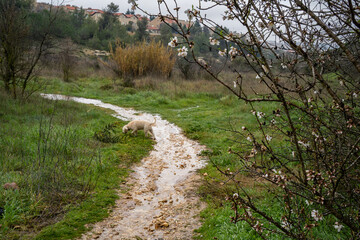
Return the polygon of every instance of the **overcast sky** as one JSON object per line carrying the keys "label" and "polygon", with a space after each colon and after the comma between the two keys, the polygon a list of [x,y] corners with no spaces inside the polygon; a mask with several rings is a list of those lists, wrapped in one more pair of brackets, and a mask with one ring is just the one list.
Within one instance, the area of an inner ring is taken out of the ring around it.
{"label": "overcast sky", "polygon": [[[65,0],[63,4],[67,4],[74,5],[80,7],[86,8],[91,7],[89,8],[105,9],[107,5],[113,2],[117,5],[119,5],[119,12],[126,12],[126,10],[131,8],[131,7],[127,0]],[[234,21],[223,21],[222,18],[225,8],[217,8],[206,12],[208,18],[210,18],[218,23],[227,27],[232,31],[242,32],[242,29],[239,24]],[[140,7],[152,14],[159,14],[157,0],[137,0]],[[177,0],[178,4],[181,8],[180,7],[179,13],[181,13],[180,18],[184,19],[186,18],[184,12],[187,9],[191,8],[191,5],[198,6],[200,0]],[[59,4],[60,0],[37,0],[37,2],[45,2],[49,3],[51,2],[55,5]],[[143,14],[139,10],[135,10],[135,13]],[[173,0],[167,0],[168,4],[173,3]],[[207,4],[202,1],[201,4]],[[165,12],[162,13],[165,14]]]}

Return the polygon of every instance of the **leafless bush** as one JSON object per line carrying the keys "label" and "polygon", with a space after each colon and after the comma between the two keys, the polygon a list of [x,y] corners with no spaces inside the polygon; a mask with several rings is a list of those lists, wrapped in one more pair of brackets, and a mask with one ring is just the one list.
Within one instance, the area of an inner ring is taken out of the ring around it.
{"label": "leafless bush", "polygon": [[74,44],[71,40],[72,39],[67,39],[63,42],[60,53],[60,58],[61,62],[60,63],[63,75],[63,79],[65,82],[69,82],[74,70],[75,66],[77,62],[77,57],[75,56],[75,52],[76,48]]}
{"label": "leafless bush", "polygon": [[41,33],[34,37],[31,31],[31,27],[28,20],[31,14],[30,8],[32,3],[28,1],[13,0],[15,1],[0,0],[0,79],[3,81],[6,92],[11,93],[14,98],[18,98],[18,93],[19,89],[21,98],[26,98],[38,89],[27,89],[32,81],[36,80],[38,63],[41,57],[51,46],[50,30],[56,19],[56,12],[51,8],[48,15],[47,21],[41,29]]}
{"label": "leafless bush", "polygon": [[29,174],[29,181],[31,189],[34,193],[43,196],[45,201],[51,204],[46,214],[51,216],[62,211],[62,204],[70,203],[76,200],[82,199],[94,189],[97,174],[90,169],[96,169],[90,166],[99,164],[100,158],[97,152],[91,153],[81,151],[79,143],[79,132],[69,124],[71,121],[70,116],[64,116],[63,123],[65,127],[57,127],[52,123],[55,121],[56,103],[54,109],[48,109],[49,113],[47,118],[42,116],[39,120],[39,126],[37,140],[37,158],[32,160],[31,172]]}

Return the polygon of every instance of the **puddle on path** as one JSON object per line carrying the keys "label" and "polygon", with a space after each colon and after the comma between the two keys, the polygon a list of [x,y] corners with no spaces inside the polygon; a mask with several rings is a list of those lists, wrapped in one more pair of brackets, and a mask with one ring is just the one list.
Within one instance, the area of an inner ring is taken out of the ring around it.
{"label": "puddle on path", "polygon": [[165,239],[192,239],[193,231],[201,226],[199,219],[199,213],[205,207],[196,194],[200,178],[195,171],[205,166],[206,161],[198,155],[205,147],[185,137],[182,133],[181,129],[158,116],[123,108],[110,104],[104,103],[99,100],[65,96],[61,95],[41,94],[46,98],[56,100],[70,100],[86,104],[92,104],[99,107],[110,109],[116,112],[113,116],[126,121],[135,120],[146,120],[152,123],[156,117],[156,124],[153,128],[156,139],[156,143],[153,150],[148,157],[144,158],[139,165],[135,167],[125,186],[129,191],[125,194],[119,193],[120,197],[109,217],[103,221],[95,224],[90,232],[83,235],[80,239]]}

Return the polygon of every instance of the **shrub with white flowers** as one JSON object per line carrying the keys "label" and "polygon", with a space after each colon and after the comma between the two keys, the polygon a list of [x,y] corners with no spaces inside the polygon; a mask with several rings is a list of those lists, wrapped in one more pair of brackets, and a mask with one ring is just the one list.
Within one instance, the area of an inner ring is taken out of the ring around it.
{"label": "shrub with white flowers", "polygon": [[[197,63],[233,95],[250,107],[252,116],[257,125],[257,130],[252,127],[231,130],[239,147],[232,147],[228,152],[234,155],[234,165],[239,168],[230,175],[225,166],[216,166],[227,180],[220,187],[235,187],[241,190],[238,195],[229,192],[227,200],[231,202],[234,213],[230,220],[235,223],[240,221],[247,222],[263,240],[274,234],[277,238],[304,239],[317,238],[318,229],[326,229],[328,235],[335,234],[354,239],[360,238],[360,222],[359,218],[360,206],[360,180],[359,176],[360,162],[360,101],[359,95],[360,55],[360,14],[354,1],[333,1],[291,0],[285,4],[279,0],[269,2],[255,1],[237,1],[215,0],[211,9],[227,9],[223,13],[223,20],[236,22],[245,29],[242,33],[230,32],[205,13],[206,7],[199,5],[186,12],[190,18],[196,20],[213,33],[209,39],[208,46],[213,49],[221,43],[221,49],[217,49],[217,59],[237,75],[229,80],[200,61],[196,61],[200,56],[195,56],[194,48],[186,48],[185,46],[197,46],[191,31],[194,24],[193,20],[179,32],[185,45],[178,49],[178,56],[186,57],[189,51]],[[254,192],[244,187],[241,183],[239,174],[243,174],[261,186],[258,190],[266,192],[267,197],[260,198]],[[180,24],[176,14],[171,14],[171,9],[167,8],[170,12],[162,12],[161,15]],[[281,206],[277,212],[268,211],[275,206]],[[168,46],[175,47],[177,42],[172,39]],[[261,86],[261,91],[251,85],[255,82]],[[321,228],[325,225],[334,226],[334,228]],[[173,0],[164,0],[162,4]]]}

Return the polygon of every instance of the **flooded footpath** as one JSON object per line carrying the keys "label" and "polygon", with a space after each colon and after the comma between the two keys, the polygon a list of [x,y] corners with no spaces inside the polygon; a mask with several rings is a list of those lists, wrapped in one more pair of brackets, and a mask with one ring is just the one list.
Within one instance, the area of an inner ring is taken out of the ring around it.
{"label": "flooded footpath", "polygon": [[153,151],[136,166],[132,168],[132,173],[125,184],[118,189],[129,190],[125,193],[119,192],[119,197],[108,218],[101,222],[94,224],[89,232],[83,235],[80,239],[152,239],[164,240],[177,239],[192,239],[193,231],[201,226],[199,213],[206,206],[200,200],[196,193],[199,185],[200,177],[195,171],[205,166],[206,160],[198,155],[205,147],[196,142],[185,137],[180,128],[163,119],[159,116],[119,107],[111,104],[104,103],[99,100],[48,94],[41,94],[46,98],[56,100],[69,100],[113,110],[113,116],[125,121],[138,120],[145,120],[153,123],[156,117],[156,124],[153,128],[156,140]]}

